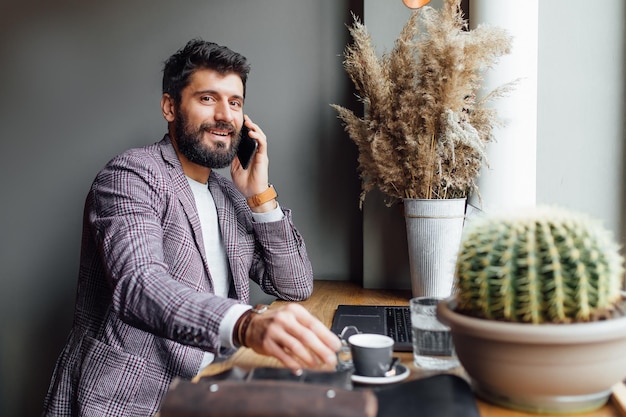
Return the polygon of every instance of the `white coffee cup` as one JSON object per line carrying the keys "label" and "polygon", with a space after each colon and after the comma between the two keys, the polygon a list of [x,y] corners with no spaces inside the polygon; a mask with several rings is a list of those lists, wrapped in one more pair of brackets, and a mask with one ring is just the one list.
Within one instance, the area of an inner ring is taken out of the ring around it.
{"label": "white coffee cup", "polygon": [[368,377],[383,377],[388,370],[392,361],[394,340],[390,337],[384,335],[368,333],[359,333],[349,337],[348,341],[351,351],[355,374]]}

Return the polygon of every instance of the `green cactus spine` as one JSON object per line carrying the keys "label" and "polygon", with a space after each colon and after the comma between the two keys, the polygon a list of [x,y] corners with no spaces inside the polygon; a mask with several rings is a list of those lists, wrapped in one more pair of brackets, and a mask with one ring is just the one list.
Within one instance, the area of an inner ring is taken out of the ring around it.
{"label": "green cactus spine", "polygon": [[487,215],[473,219],[466,224],[456,267],[456,295],[458,311],[477,317],[514,322],[541,323],[548,322],[561,323],[597,320],[610,314],[621,299],[621,291],[624,263],[617,244],[612,240],[612,236],[596,221],[584,215],[555,207],[538,207],[523,212]]}

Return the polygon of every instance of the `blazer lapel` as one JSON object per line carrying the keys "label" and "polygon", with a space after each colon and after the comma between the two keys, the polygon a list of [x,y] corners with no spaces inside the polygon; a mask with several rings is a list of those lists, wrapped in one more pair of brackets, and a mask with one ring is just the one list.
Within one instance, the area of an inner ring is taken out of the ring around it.
{"label": "blazer lapel", "polygon": [[216,175],[211,173],[209,180],[209,187],[215,203],[217,211],[219,225],[226,252],[229,262],[236,294],[239,299],[243,299],[246,290],[244,290],[248,284],[248,275],[239,261],[238,242],[238,231],[237,233],[238,222],[236,216],[236,211],[231,200],[226,197],[225,191],[222,187]]}
{"label": "blazer lapel", "polygon": [[[210,273],[205,253],[204,243],[202,238],[201,225],[194,199],[193,193],[171,142],[167,134],[163,141],[161,141],[161,152],[164,159],[169,165],[168,171],[174,187],[176,195],[186,215],[192,230],[195,244],[202,258],[206,273],[210,278]],[[208,290],[207,286],[212,287],[211,283],[202,282],[200,284],[204,290]]]}

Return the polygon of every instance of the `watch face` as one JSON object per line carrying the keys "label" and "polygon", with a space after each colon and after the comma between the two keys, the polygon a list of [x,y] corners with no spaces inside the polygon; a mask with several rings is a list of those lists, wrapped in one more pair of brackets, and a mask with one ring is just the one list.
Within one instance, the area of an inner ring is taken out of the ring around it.
{"label": "watch face", "polygon": [[264,313],[264,312],[268,310],[268,306],[266,305],[256,305],[256,306],[252,308],[252,311],[258,314]]}

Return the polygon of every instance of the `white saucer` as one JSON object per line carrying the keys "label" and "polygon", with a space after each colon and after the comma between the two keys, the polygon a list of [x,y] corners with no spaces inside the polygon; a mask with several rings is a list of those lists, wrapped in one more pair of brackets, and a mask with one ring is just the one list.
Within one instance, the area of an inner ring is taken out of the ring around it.
{"label": "white saucer", "polygon": [[371,377],[352,374],[351,378],[353,382],[364,384],[388,384],[398,382],[403,380],[407,378],[410,374],[410,370],[401,364],[396,364],[396,374],[392,376],[386,377]]}

